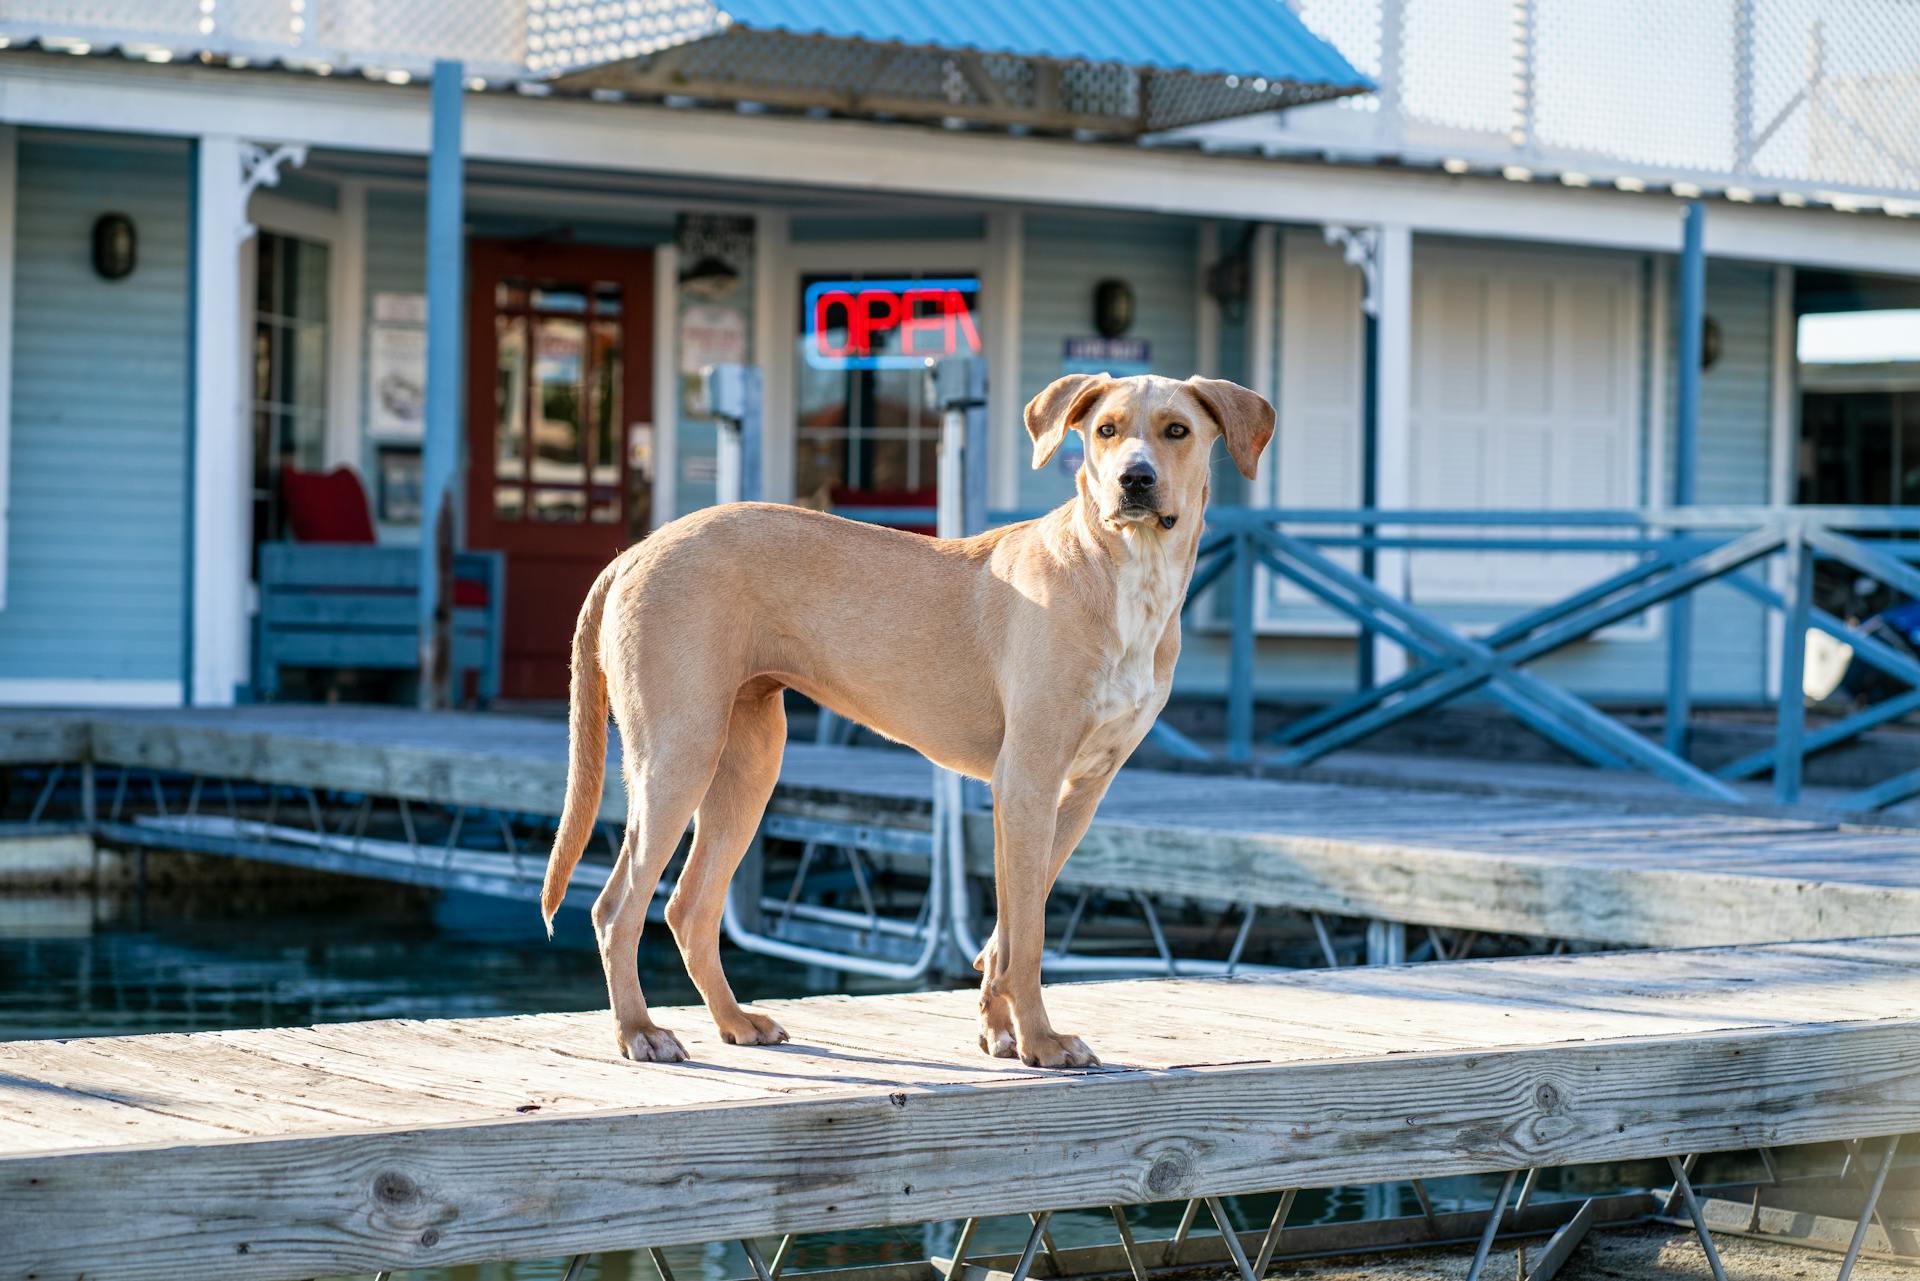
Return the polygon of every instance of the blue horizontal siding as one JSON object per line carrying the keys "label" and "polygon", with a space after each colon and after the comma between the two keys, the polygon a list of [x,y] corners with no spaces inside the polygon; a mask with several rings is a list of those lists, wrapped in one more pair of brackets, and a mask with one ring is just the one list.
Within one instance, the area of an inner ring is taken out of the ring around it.
{"label": "blue horizontal siding", "polygon": [[[178,680],[184,665],[190,347],[188,299],[192,159],[188,146],[44,139],[29,133],[19,143],[7,604],[0,612],[0,675],[12,679]],[[104,282],[91,268],[89,233],[95,218],[108,211],[126,213],[138,229],[138,266],[124,281]]]}
{"label": "blue horizontal siding", "polygon": [[[1769,460],[1768,431],[1771,392],[1773,271],[1769,266],[1712,261],[1707,279],[1706,312],[1721,328],[1722,348],[1719,360],[1702,375],[1697,485],[1699,503],[1764,504],[1768,499]],[[1665,391],[1670,419],[1677,406],[1677,362],[1668,362],[1669,381]],[[1679,342],[1678,277],[1673,282],[1668,332]]]}
{"label": "blue horizontal siding", "polygon": [[[1197,224],[1188,220],[1079,217],[1034,215],[1025,219],[1024,276],[1021,299],[1021,404],[1061,375],[1065,338],[1093,336],[1093,293],[1097,282],[1110,277],[1126,280],[1134,291],[1136,322],[1126,336],[1150,341],[1152,371],[1176,377],[1190,377],[1196,366],[1195,340]],[[1021,468],[1018,501],[1021,507],[1050,506],[1072,493],[1072,480],[1058,465],[1050,464],[1043,472]],[[1025,435],[1020,423],[995,428]]]}
{"label": "blue horizontal siding", "polygon": [[[1708,263],[1706,313],[1719,324],[1722,340],[1720,359],[1702,374],[1697,465],[1698,502],[1752,505],[1768,502],[1773,348],[1773,270],[1770,266],[1722,261]],[[1704,697],[1759,699],[1765,692],[1766,630],[1779,624],[1768,610],[1725,587],[1709,587],[1698,593],[1692,671],[1693,687]],[[1661,269],[1674,271],[1668,331],[1679,345],[1679,294],[1676,264],[1662,262]],[[1667,420],[1676,424],[1678,371],[1677,360],[1668,363]]]}

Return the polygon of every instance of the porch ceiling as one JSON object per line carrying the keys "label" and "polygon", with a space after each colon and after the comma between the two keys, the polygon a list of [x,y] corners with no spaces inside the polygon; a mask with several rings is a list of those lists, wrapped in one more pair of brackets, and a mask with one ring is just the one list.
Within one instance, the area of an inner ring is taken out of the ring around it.
{"label": "porch ceiling", "polygon": [[528,64],[562,87],[824,109],[855,116],[961,119],[996,125],[1137,135],[1365,92],[1374,87],[1335,48],[1311,33],[1281,0],[1214,0],[1202,22],[1184,0],[972,0],[968,4],[884,3],[879,0],[643,0],[617,7],[565,0],[533,0]]}

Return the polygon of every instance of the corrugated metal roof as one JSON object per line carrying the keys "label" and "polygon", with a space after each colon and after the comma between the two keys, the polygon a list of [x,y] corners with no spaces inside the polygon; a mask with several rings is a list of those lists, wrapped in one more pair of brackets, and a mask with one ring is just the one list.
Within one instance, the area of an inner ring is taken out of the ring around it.
{"label": "corrugated metal roof", "polygon": [[1063,61],[1079,61],[1345,87],[1374,87],[1332,45],[1313,34],[1281,0],[1105,0],[716,0],[716,7],[735,24],[756,29],[933,48],[960,49]]}
{"label": "corrugated metal roof", "polygon": [[1205,8],[1186,0],[635,0],[623,6],[586,4],[548,8],[529,40],[529,66],[568,88],[824,109],[857,117],[962,119],[982,124],[1135,135],[1331,99],[1374,87],[1335,48],[1312,33],[1281,0],[1214,0]]}

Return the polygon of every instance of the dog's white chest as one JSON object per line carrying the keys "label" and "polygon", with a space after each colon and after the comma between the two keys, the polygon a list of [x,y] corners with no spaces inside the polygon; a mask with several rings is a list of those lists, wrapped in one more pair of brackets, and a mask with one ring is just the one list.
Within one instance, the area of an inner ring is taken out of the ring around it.
{"label": "dog's white chest", "polygon": [[1115,586],[1115,644],[1108,652],[1089,694],[1093,727],[1074,761],[1074,776],[1085,776],[1111,769],[1158,703],[1155,660],[1159,645],[1183,595],[1177,558],[1166,541],[1143,531],[1128,535],[1132,556],[1120,569]]}

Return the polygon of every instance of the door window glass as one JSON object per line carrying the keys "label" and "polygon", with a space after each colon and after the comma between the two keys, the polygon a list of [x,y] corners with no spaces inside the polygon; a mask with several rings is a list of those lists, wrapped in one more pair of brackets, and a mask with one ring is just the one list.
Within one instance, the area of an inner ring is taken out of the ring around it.
{"label": "door window glass", "polygon": [[622,510],[622,354],[621,287],[618,283],[507,278],[495,287],[496,333],[494,487],[494,520],[556,523],[620,522]]}
{"label": "door window glass", "polygon": [[253,500],[253,535],[255,544],[288,536],[279,480],[284,466],[310,472],[324,466],[327,407],[328,297],[328,248],[324,244],[263,231],[255,239],[255,313],[252,352]]}

